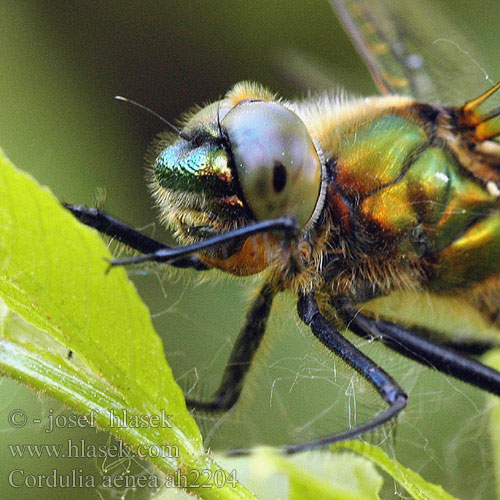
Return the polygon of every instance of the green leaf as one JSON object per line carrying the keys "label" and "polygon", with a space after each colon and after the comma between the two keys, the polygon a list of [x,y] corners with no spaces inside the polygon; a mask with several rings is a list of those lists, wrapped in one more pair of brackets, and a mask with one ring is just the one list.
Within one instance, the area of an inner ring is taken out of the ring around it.
{"label": "green leaf", "polygon": [[378,500],[383,481],[382,477],[371,462],[352,453],[348,454],[342,453],[333,454],[328,451],[314,451],[286,457],[269,448],[258,448],[250,458],[221,458],[227,469],[237,468],[239,478],[263,499],[288,498],[295,500]]}
{"label": "green leaf", "polygon": [[[76,221],[69,212],[63,209],[49,190],[40,188],[30,177],[16,170],[0,152],[0,297],[4,303],[0,308],[0,372],[48,393],[84,414],[91,414],[98,426],[107,430],[142,452],[165,474],[215,471],[220,469],[205,452],[199,430],[186,408],[183,396],[165,360],[161,341],[153,329],[149,313],[123,269],[109,270],[108,261],[111,257],[99,235]],[[227,483],[221,488],[198,488],[194,485],[190,490],[204,498],[254,498],[244,488]],[[135,425],[119,426],[109,417],[112,410],[116,416],[126,414],[127,420],[149,416],[148,426],[142,427]],[[158,451],[155,447],[167,445],[167,451],[158,457]],[[68,360],[68,348],[74,352],[74,356]],[[207,474],[199,479],[206,481]]]}
{"label": "green leaf", "polygon": [[352,450],[368,459],[377,465],[396,480],[414,499],[421,500],[454,500],[454,498],[444,490],[441,486],[430,483],[425,480],[417,473],[403,466],[396,461],[388,457],[384,451],[361,441],[347,441],[330,446],[333,451],[344,449]]}

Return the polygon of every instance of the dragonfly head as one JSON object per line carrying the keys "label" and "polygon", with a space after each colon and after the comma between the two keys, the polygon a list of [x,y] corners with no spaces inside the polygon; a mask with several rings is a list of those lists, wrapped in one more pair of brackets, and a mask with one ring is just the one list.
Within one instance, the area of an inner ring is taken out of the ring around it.
{"label": "dragonfly head", "polygon": [[[221,100],[207,106],[189,116],[180,134],[162,133],[152,148],[152,187],[164,220],[169,227],[173,228],[182,243],[191,243],[242,227],[252,222],[291,216],[296,218],[301,229],[305,232],[320,214],[322,193],[322,163],[316,147],[301,119],[292,111],[268,92],[254,85],[246,83],[237,85]],[[205,255],[210,264],[236,274],[254,274],[269,265],[273,248],[277,246],[278,235],[256,235],[241,244],[225,249],[226,256],[217,251],[215,259]]]}

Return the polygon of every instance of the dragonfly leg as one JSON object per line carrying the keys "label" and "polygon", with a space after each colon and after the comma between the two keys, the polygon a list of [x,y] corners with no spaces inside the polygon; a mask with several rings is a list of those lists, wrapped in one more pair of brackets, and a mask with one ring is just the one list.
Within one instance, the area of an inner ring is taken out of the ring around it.
{"label": "dragonfly leg", "polygon": [[[64,203],[64,206],[81,222],[113,238],[144,254],[149,254],[161,250],[167,250],[172,248],[138,231],[95,208],[90,208],[83,205],[73,205]],[[186,256],[169,263],[172,266],[183,268],[192,268],[202,271],[210,268],[195,256]]]}
{"label": "dragonfly leg", "polygon": [[[406,405],[407,395],[393,378],[355,347],[339,332],[335,329],[319,310],[314,294],[301,295],[298,302],[298,313],[303,322],[309,326],[316,337],[330,350],[340,357],[367,380],[377,391],[389,407],[369,421],[349,430],[315,439],[310,441],[284,446],[281,450],[287,454],[291,454],[308,450],[336,442],[352,439],[375,429],[394,419]],[[230,455],[246,455],[250,451],[245,449],[228,450]]]}
{"label": "dragonfly leg", "polygon": [[188,407],[210,412],[226,411],[235,405],[242,391],[244,379],[250,367],[256,352],[264,335],[273,299],[276,293],[276,288],[266,282],[248,312],[245,324],[236,341],[227,364],[219,387],[212,398],[207,401],[201,401],[186,399]]}
{"label": "dragonfly leg", "polygon": [[441,345],[397,324],[382,320],[376,320],[366,316],[355,309],[352,305],[344,303],[342,307],[345,322],[350,331],[362,337],[370,337],[380,340],[389,347],[407,357],[425,365],[430,366],[441,372],[473,385],[487,391],[500,396],[500,373],[465,355],[445,345]]}

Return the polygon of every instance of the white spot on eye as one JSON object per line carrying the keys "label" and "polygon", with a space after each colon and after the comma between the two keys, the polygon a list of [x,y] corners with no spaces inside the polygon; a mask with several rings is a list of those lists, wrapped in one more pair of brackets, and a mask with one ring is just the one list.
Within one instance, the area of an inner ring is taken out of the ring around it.
{"label": "white spot on eye", "polygon": [[436,177],[444,182],[448,183],[449,181],[449,177],[445,174],[441,172],[437,172],[436,174],[435,172],[435,177]]}
{"label": "white spot on eye", "polygon": [[489,181],[486,185],[487,190],[490,195],[496,197],[500,197],[500,189],[498,185],[494,182],[493,181]]}

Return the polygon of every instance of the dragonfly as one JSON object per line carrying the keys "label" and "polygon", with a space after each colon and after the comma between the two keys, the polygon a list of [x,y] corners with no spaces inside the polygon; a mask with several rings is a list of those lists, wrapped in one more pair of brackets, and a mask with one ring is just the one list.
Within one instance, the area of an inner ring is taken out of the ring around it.
{"label": "dragonfly", "polygon": [[[379,341],[400,354],[500,397],[500,374],[472,357],[491,348],[500,329],[500,143],[500,108],[491,105],[500,83],[456,103],[437,73],[444,60],[459,72],[463,66],[464,51],[441,51],[450,41],[433,45],[430,52],[423,51],[419,33],[410,28],[396,1],[368,0],[331,0],[332,6],[373,77],[381,95],[362,99],[328,94],[288,102],[254,82],[237,83],[222,99],[187,114],[178,128],[164,120],[169,129],[158,136],[148,153],[150,184],[163,221],[173,232],[181,245],[172,248],[99,210],[81,205],[65,205],[81,222],[131,247],[142,255],[112,261],[113,267],[151,262],[203,272],[214,269],[237,276],[262,275],[263,282],[232,350],[218,389],[209,400],[186,399],[190,408],[211,413],[227,412],[238,403],[250,367],[265,335],[274,297],[287,290],[296,294],[298,316],[318,340],[372,385],[387,407],[365,422],[347,430],[284,446],[283,451],[290,454],[361,436],[394,420],[407,405],[408,395],[395,379],[341,334],[347,329],[364,339]],[[444,320],[434,325],[423,324],[411,308],[423,303]],[[469,77],[465,74],[452,85],[456,92],[468,92]],[[459,327],[456,317],[462,311],[475,319]],[[233,449],[232,454],[247,454],[248,449]],[[450,324],[459,330],[450,335]]]}

